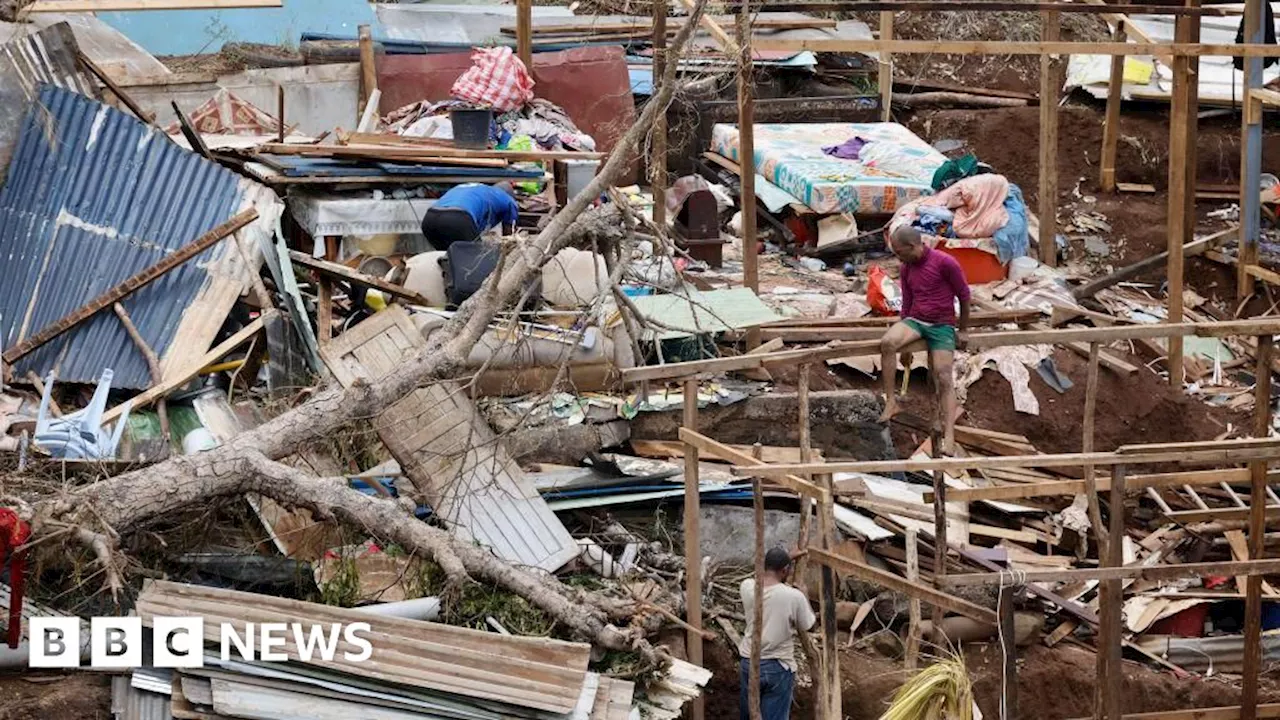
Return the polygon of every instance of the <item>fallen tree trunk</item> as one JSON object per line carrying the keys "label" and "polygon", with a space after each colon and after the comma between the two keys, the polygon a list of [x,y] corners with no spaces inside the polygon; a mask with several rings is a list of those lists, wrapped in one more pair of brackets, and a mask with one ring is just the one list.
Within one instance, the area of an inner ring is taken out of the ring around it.
{"label": "fallen tree trunk", "polygon": [[[1074,289],[1071,294],[1078,300],[1091,297],[1101,290],[1132,279],[1150,271],[1166,269],[1170,252],[1164,251],[1117,270]],[[1238,230],[1236,226],[1184,244],[1182,249],[1183,257],[1199,256]]]}
{"label": "fallen tree trunk", "polygon": [[[416,388],[463,373],[467,355],[498,312],[511,305],[542,265],[581,234],[573,232],[573,222],[625,168],[632,151],[673,97],[677,62],[670,62],[657,92],[619,142],[595,179],[563,208],[527,247],[504,247],[503,260],[476,295],[463,304],[448,324],[432,335],[427,348],[377,384],[357,383],[346,389],[330,385],[305,403],[212,450],[173,459],[86,486],[19,510],[33,521],[35,539],[76,527],[104,564],[110,587],[119,587],[113,555],[119,534],[180,509],[221,497],[252,493],[268,496],[288,507],[305,507],[322,517],[339,517],[363,527],[371,536],[390,541],[437,561],[452,585],[478,578],[518,594],[584,638],[609,649],[639,649],[652,659],[658,655],[635,628],[624,631],[611,624],[629,617],[630,607],[600,595],[572,590],[552,577],[543,577],[509,565],[486,551],[415,519],[410,508],[389,500],[370,498],[350,488],[342,478],[319,478],[276,461],[331,436],[346,424],[377,415]],[[668,50],[678,58],[706,4],[700,0]]]}
{"label": "fallen tree trunk", "polygon": [[919,93],[893,93],[892,98],[893,105],[913,108],[936,107],[961,108],[987,108],[1026,107],[1029,103],[1023,99],[1007,98],[956,92],[934,91]]}

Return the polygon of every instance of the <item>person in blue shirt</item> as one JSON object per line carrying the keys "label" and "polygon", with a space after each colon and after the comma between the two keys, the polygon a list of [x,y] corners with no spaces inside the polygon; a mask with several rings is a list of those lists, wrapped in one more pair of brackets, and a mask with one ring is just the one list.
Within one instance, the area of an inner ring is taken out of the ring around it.
{"label": "person in blue shirt", "polygon": [[449,190],[428,209],[422,221],[422,233],[436,250],[446,250],[452,243],[474,241],[491,228],[501,225],[505,235],[514,230],[518,217],[518,207],[514,198],[515,192],[511,183],[504,181],[491,186],[473,183],[459,185]]}

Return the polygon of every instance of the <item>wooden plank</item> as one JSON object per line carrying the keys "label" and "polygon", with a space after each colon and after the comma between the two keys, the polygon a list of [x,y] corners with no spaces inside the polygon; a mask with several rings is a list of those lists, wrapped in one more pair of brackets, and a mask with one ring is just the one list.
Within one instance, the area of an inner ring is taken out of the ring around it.
{"label": "wooden plank", "polygon": [[[1112,57],[1104,123],[1100,167],[1100,185],[1103,192],[1113,192],[1116,188],[1116,163],[1118,148],[1120,115],[1122,98],[1123,73],[1125,56],[1117,55]],[[1113,42],[1126,42],[1125,24],[1118,24],[1113,35]]]}
{"label": "wooden plank", "polygon": [[[506,169],[512,157],[465,157],[437,151],[429,147],[412,147],[383,144],[369,145],[324,145],[268,143],[260,147],[260,155],[281,155],[328,159],[355,159],[390,162],[407,162],[440,165],[461,166],[471,168]],[[489,151],[495,153],[504,151]]]}
{"label": "wooden plank", "polygon": [[[997,500],[1014,500],[1041,497],[1070,496],[1088,491],[1084,480],[1063,479],[1025,484],[965,489],[949,488],[948,498],[958,501]],[[1126,486],[1130,491],[1137,492],[1151,488],[1176,487],[1186,484],[1197,486],[1214,486],[1222,482],[1243,484],[1249,480],[1250,475],[1248,469],[1228,469],[1128,476]],[[1110,477],[1103,476],[1097,479],[1097,491],[1110,490]],[[1269,474],[1271,481],[1280,481],[1280,470]],[[932,502],[931,496],[926,494],[925,503]]]}
{"label": "wooden plank", "polygon": [[1236,463],[1251,460],[1267,460],[1280,457],[1280,439],[1266,445],[1233,447],[1231,441],[1221,441],[1222,447],[1211,450],[1189,451],[1172,451],[1126,454],[1104,452],[1026,455],[1022,456],[916,459],[877,461],[842,461],[794,465],[786,464],[742,466],[737,464],[731,469],[735,475],[748,476],[756,472],[766,477],[793,474],[840,473],[930,472],[937,471],[950,472],[962,470],[1013,467],[1075,467],[1091,463],[1100,467],[1125,464],[1190,463]]}
{"label": "wooden plank", "polygon": [[[1159,268],[1167,268],[1168,251],[1165,251],[1119,269],[1102,277],[1093,280],[1072,290],[1073,297],[1080,299],[1091,297],[1101,290]],[[1238,226],[1233,226],[1226,229],[1192,241],[1181,246],[1183,257],[1192,257],[1204,254],[1227,238],[1238,233]]]}
{"label": "wooden plank", "polygon": [[[689,444],[685,453],[683,524],[686,574],[685,581],[687,622],[694,628],[686,632],[686,643],[689,662],[700,667],[703,661],[703,639],[699,632],[703,628],[702,617],[702,591],[700,527],[699,451],[697,446]],[[698,380],[691,379],[684,382],[683,413],[681,435],[687,429],[695,433],[698,426]],[[694,720],[701,720],[706,709],[701,699],[696,697],[689,716]],[[762,589],[757,587],[757,591],[762,598]]]}
{"label": "wooden plank", "polygon": [[[1087,356],[1088,347],[1082,343],[1194,335],[1209,337],[1226,337],[1237,335],[1280,334],[1280,320],[1272,318],[1218,322],[1145,325],[1129,325],[1098,328],[1048,328],[1026,331],[968,333],[968,346],[974,349],[1035,344],[1078,345]],[[704,373],[723,372],[775,365],[791,365],[849,357],[874,356],[880,353],[879,341],[854,341],[821,348],[796,350],[623,369],[623,381],[630,382],[649,380],[676,379]],[[907,352],[923,348],[923,342],[906,347]]]}
{"label": "wooden plank", "polygon": [[36,0],[20,10],[20,14],[33,13],[61,13],[172,10],[251,8],[274,8],[283,7],[283,0]]}
{"label": "wooden plank", "polygon": [[[740,464],[746,462],[755,464],[759,462],[748,453],[739,451],[729,446],[702,435],[686,427],[682,427],[679,431],[680,440],[699,451],[726,461]],[[821,501],[828,491],[797,476],[782,476],[777,478],[781,484],[800,495]]]}
{"label": "wooden plank", "polygon": [[[1058,136],[1059,62],[1049,55],[1040,55],[1040,88],[1039,183],[1038,187],[1040,232],[1039,237],[1039,260],[1049,266],[1057,266],[1056,230],[1057,226],[1058,179],[1057,174]],[[1060,38],[1060,17],[1057,11],[1041,11],[1041,38],[1048,43]]]}
{"label": "wooden plank", "polygon": [[811,559],[829,566],[835,570],[904,594],[948,611],[953,612],[990,625],[997,625],[997,618],[995,612],[962,599],[942,592],[919,583],[913,583],[901,577],[811,545],[807,550]]}
{"label": "wooden plank", "polygon": [[181,265],[257,219],[258,215],[255,209],[250,208],[205,233],[195,240],[105,292],[69,314],[42,329],[34,335],[5,350],[3,360],[10,365],[58,336],[90,318],[98,312],[120,301]]}
{"label": "wooden plank", "polygon": [[[638,456],[659,459],[679,459],[684,457],[684,443],[678,441],[656,440],[642,440],[632,439],[630,443],[632,451]],[[794,447],[766,446],[752,446],[736,444],[725,444],[743,457],[750,456],[754,447],[759,447],[762,454],[760,459],[765,463],[786,462],[802,462],[803,454],[800,448]]]}
{"label": "wooden plank", "polygon": [[998,613],[998,631],[1002,653],[1003,673],[1002,682],[1003,688],[1000,711],[1002,718],[1018,718],[1017,711],[1018,704],[1015,617],[1015,597],[1019,589],[1014,585],[1000,586],[997,605]]}
{"label": "wooden plank", "polygon": [[[1262,665],[1261,638],[1261,607],[1262,577],[1250,576],[1246,585],[1245,632],[1241,700],[1245,719],[1253,716],[1257,701],[1259,676]],[[1271,360],[1274,342],[1271,334],[1257,337],[1254,428],[1253,432],[1256,437],[1267,437],[1271,431]],[[1267,467],[1264,461],[1250,463],[1251,485],[1249,527],[1250,558],[1260,560],[1265,556],[1265,515],[1271,510],[1265,506],[1266,498]]]}
{"label": "wooden plank", "polygon": [[300,252],[290,250],[289,255],[292,262],[326,275],[376,289],[419,305],[430,306],[430,301],[417,293],[379,278],[364,274],[340,264],[315,258]]}
{"label": "wooden plank", "polygon": [[[436,140],[378,133],[357,133],[349,134],[345,147],[365,148],[372,152],[371,146],[385,146],[401,151],[417,151],[437,157],[505,160],[512,161],[546,161],[562,159],[604,159],[604,153],[591,152],[540,150],[524,151],[514,150],[457,148],[449,141]],[[264,145],[264,151],[273,154],[296,154],[310,146],[286,145]],[[318,146],[324,151],[332,150],[335,146]]]}
{"label": "wooden plank", "polygon": [[[136,411],[167,395],[185,384],[197,375],[201,369],[217,361],[247,341],[263,329],[266,320],[278,311],[269,310],[211,350],[189,367],[160,383],[133,397],[131,401],[131,410]],[[124,406],[119,405],[106,412],[102,418],[102,425],[112,422],[123,413]]]}
{"label": "wooden plank", "polygon": [[[637,37],[643,36],[647,38],[658,32],[655,27],[638,19],[634,21],[607,22],[587,20],[575,23],[553,24],[537,24],[532,27],[533,36],[548,35],[595,35],[607,33],[625,33],[634,32]],[[837,27],[837,20],[810,17],[793,19],[787,18],[756,18],[752,24],[753,29],[760,30],[833,29]],[[664,22],[665,34],[673,34],[685,25],[685,18],[676,17]],[[734,18],[730,16],[710,16],[719,25],[733,22]],[[505,35],[512,36],[517,34],[517,26],[506,25],[499,30]]]}
{"label": "wooden plank", "polygon": [[[1220,707],[1150,712],[1146,713],[1129,713],[1121,716],[1121,720],[1245,720],[1240,706],[1226,706]],[[1267,719],[1280,718],[1280,703],[1256,705],[1256,719]],[[1085,718],[1077,718],[1073,720],[1089,720]]]}
{"label": "wooden plank", "polygon": [[[1102,42],[1015,41],[965,40],[958,41],[906,40],[785,39],[761,37],[753,40],[755,50],[798,52],[808,50],[817,53],[869,53],[890,52],[896,54],[1021,55],[1132,55],[1136,46],[1126,43]],[[1144,54],[1177,56],[1280,57],[1280,46],[1259,43],[1243,44],[1199,44],[1158,43],[1140,46]]]}
{"label": "wooden plank", "polygon": [[[886,329],[900,322],[901,318],[897,314],[888,316],[872,315],[857,318],[843,317],[813,318],[800,317],[796,318],[786,318],[762,325],[761,329],[798,327],[809,328],[879,328]],[[968,328],[1006,324],[1023,324],[1037,321],[1044,315],[1038,310],[1017,309],[1003,310],[982,310],[971,313]]]}
{"label": "wooden plank", "polygon": [[[1249,507],[1242,508],[1236,507],[1217,508],[1177,511],[1163,514],[1163,521],[1185,524],[1205,522],[1220,522],[1252,520],[1254,510]],[[1264,508],[1264,519],[1280,517],[1280,506],[1269,505]]]}
{"label": "wooden plank", "polygon": [[[910,672],[916,669],[919,658],[921,634],[921,601],[913,596],[909,601],[909,613],[907,639],[905,645],[905,669]],[[905,536],[907,582],[920,583],[918,551],[918,538],[917,531],[913,528],[907,528]]]}
{"label": "wooden plank", "polygon": [[[1146,566],[1137,565],[1045,571],[1025,571],[1025,582],[1060,583],[1113,580],[1142,580],[1159,581],[1216,576],[1242,576],[1280,574],[1280,559],[1222,562],[1209,562]],[[989,572],[952,575],[938,581],[939,586],[951,587],[1001,584],[1002,576],[1007,583],[1008,573]]]}
{"label": "wooden plank", "polygon": [[[721,48],[726,55],[733,56],[739,53],[738,45],[716,21],[712,16],[703,14],[700,18],[700,24],[712,37]],[[696,6],[695,0],[680,0],[687,11],[693,12]]]}
{"label": "wooden plank", "polygon": [[1248,92],[1251,98],[1266,105],[1276,107],[1280,107],[1280,92],[1263,88],[1253,88]]}

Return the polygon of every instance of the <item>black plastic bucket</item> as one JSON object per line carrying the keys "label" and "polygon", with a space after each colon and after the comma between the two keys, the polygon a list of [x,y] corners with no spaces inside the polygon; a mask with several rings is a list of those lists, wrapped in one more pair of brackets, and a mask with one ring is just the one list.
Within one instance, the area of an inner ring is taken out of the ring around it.
{"label": "black plastic bucket", "polygon": [[492,111],[488,109],[456,109],[450,111],[450,118],[455,146],[462,148],[488,149],[492,117]]}

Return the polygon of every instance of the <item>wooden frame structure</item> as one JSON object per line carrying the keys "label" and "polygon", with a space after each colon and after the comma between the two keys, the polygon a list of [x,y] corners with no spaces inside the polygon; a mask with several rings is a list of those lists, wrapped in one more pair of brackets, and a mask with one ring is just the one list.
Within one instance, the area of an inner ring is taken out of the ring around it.
{"label": "wooden frame structure", "polygon": [[[1098,508],[1100,491],[1110,492],[1110,530],[1096,529],[1102,568],[1028,574],[1024,582],[1066,579],[1101,580],[1101,609],[1098,614],[1033,584],[1026,589],[1100,629],[1098,672],[1100,692],[1095,718],[1124,719],[1118,678],[1122,647],[1131,646],[1121,638],[1122,579],[1137,577],[1159,579],[1194,576],[1207,570],[1203,564],[1144,567],[1123,567],[1120,542],[1108,541],[1124,535],[1124,500],[1127,492],[1172,485],[1250,483],[1252,505],[1234,515],[1248,514],[1249,560],[1213,566],[1213,573],[1247,577],[1244,692],[1241,707],[1230,709],[1232,719],[1253,720],[1260,716],[1256,700],[1260,659],[1262,575],[1280,571],[1280,559],[1262,559],[1270,462],[1280,461],[1280,441],[1267,438],[1271,422],[1270,388],[1273,336],[1280,333],[1280,317],[1245,321],[982,333],[971,336],[970,344],[977,347],[1084,342],[1090,345],[1083,448],[1079,453],[882,461],[812,462],[809,426],[809,366],[827,359],[878,352],[878,340],[848,342],[825,348],[767,353],[625,370],[624,381],[680,380],[684,387],[684,416],[679,435],[685,446],[685,532],[687,572],[688,640],[690,659],[702,657],[698,460],[702,454],[734,463],[733,474],[753,479],[755,505],[762,507],[761,478],[767,478],[796,493],[802,502],[801,536],[808,559],[822,565],[820,597],[823,646],[818,671],[818,718],[842,718],[834,604],[835,570],[897,590],[934,607],[935,619],[949,611],[996,626],[1004,639],[1008,675],[1002,700],[1007,711],[1016,707],[1011,574],[972,552],[946,541],[946,500],[1007,499],[1037,495],[1087,494],[1091,508]],[[1234,335],[1256,336],[1257,381],[1253,437],[1235,440],[1123,446],[1112,452],[1092,452],[1092,432],[1098,382],[1099,344],[1118,340],[1186,336],[1224,337]],[[933,472],[933,489],[925,498],[935,509],[932,537],[918,540],[934,549],[934,584],[878,570],[837,552],[833,499],[845,490],[834,475],[846,472],[882,473],[899,471]],[[798,365],[799,463],[764,463],[758,457],[711,440],[697,431],[697,377],[707,374],[783,364]],[[1038,483],[1031,492],[1024,486],[947,490],[943,476],[947,470],[995,468],[1085,467],[1085,478]],[[950,587],[974,584],[1001,584],[1000,614],[948,594]],[[1130,475],[1128,467],[1169,463],[1248,466],[1237,469]],[[988,572],[948,577],[946,562],[952,552]],[[819,530],[816,541],[808,540],[809,508],[816,505]],[[1095,479],[1094,468],[1110,468],[1110,478]],[[762,540],[757,538],[758,562],[764,553]]]}

